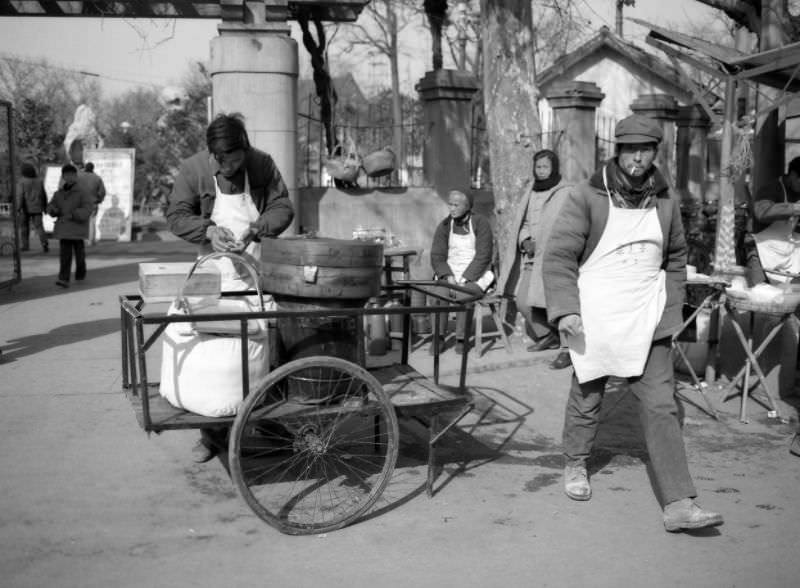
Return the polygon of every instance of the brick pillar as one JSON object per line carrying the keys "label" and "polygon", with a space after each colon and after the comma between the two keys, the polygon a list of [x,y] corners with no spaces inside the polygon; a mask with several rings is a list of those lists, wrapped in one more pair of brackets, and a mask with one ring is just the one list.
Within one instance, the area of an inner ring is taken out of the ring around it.
{"label": "brick pillar", "polygon": [[423,102],[426,136],[423,156],[424,176],[427,184],[433,187],[442,195],[451,189],[456,188],[470,188],[472,171],[471,158],[472,107],[472,98],[478,88],[473,75],[467,72],[458,70],[436,70],[427,72],[417,84],[416,88]]}
{"label": "brick pillar", "polygon": [[657,120],[662,127],[663,137],[656,160],[656,164],[662,172],[670,185],[676,186],[675,163],[675,123],[678,113],[678,107],[677,102],[673,96],[665,94],[641,94],[630,106],[631,110],[636,114],[644,115]]}
{"label": "brick pillar", "polygon": [[685,201],[702,202],[704,186],[706,179],[706,163],[708,152],[708,134],[710,127],[710,118],[698,104],[688,106],[682,106],[678,108],[676,123],[677,127],[676,152],[676,189]]}
{"label": "brick pillar", "polygon": [[559,133],[557,139],[557,151],[560,161],[560,169],[563,179],[572,182],[578,182],[588,177],[596,167],[595,157],[596,145],[595,112],[605,95],[595,83],[572,81],[553,84],[545,97],[553,111],[553,130]]}

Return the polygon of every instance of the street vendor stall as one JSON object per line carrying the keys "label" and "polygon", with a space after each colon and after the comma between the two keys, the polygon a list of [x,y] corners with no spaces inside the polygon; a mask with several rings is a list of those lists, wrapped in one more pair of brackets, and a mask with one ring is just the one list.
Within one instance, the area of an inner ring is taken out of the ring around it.
{"label": "street vendor stall", "polygon": [[[407,417],[423,422],[429,431],[427,492],[432,495],[436,469],[436,448],[442,437],[472,410],[473,403],[466,389],[467,354],[462,354],[458,388],[438,384],[438,350],[434,360],[432,380],[409,365],[411,314],[422,312],[473,312],[472,300],[457,302],[444,297],[435,309],[410,306],[411,290],[440,298],[436,283],[401,280],[381,286],[381,274],[385,269],[382,245],[331,239],[276,238],[257,268],[235,254],[212,253],[196,261],[184,277],[165,290],[152,280],[140,282],[140,294],[120,296],[123,387],[141,427],[149,433],[181,429],[215,431],[232,478],[244,500],[263,521],[287,534],[323,533],[350,524],[366,514],[384,490],[395,467],[399,444],[398,418]],[[368,358],[365,325],[374,315],[402,317],[402,343],[397,364]],[[205,263],[222,257],[246,269],[257,289],[240,292],[218,292],[220,282],[211,275],[194,276]],[[402,305],[371,306],[367,302],[376,296],[390,298],[400,295]],[[145,268],[142,275],[173,280],[166,268]],[[152,357],[161,344],[160,381],[152,377]]]}
{"label": "street vendor stall", "polygon": [[[722,136],[716,235],[712,278],[731,285],[716,308],[730,313],[731,320],[719,319],[721,330],[719,345],[724,346],[725,324],[733,356],[744,352],[741,369],[720,395],[723,401],[743,378],[740,419],[746,421],[745,407],[751,385],[749,377],[751,369],[756,375],[755,382],[761,384],[765,396],[762,400],[770,416],[780,417],[780,411],[762,364],[766,358],[781,383],[788,387],[793,385],[797,349],[798,321],[794,315],[800,301],[788,283],[799,276],[783,275],[783,287],[746,287],[743,268],[737,265],[735,254],[735,209],[734,184],[753,168],[754,162],[751,140],[752,132],[747,126],[786,105],[800,89],[800,42],[756,53],[746,53],[662,28],[643,21],[631,19],[651,30],[645,40],[668,55],[687,82],[696,89],[694,96],[711,120],[722,128]],[[681,63],[690,65],[724,84],[724,112],[721,116],[706,103],[699,88],[681,68]],[[777,91],[777,97],[759,93],[759,104],[752,121],[743,121],[737,110],[737,90],[743,84],[757,84]],[[793,237],[794,226],[788,226],[786,242],[789,247],[800,247],[800,241]],[[705,374],[712,384],[717,369],[707,369]],[[764,265],[768,279],[778,272],[772,272]],[[777,337],[781,330],[787,331],[790,336]],[[769,352],[768,343],[778,339]],[[710,360],[716,364],[717,357]]]}

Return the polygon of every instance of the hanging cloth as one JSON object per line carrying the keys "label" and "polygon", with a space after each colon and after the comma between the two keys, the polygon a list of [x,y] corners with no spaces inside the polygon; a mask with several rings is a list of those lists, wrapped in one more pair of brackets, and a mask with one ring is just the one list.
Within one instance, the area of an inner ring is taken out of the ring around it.
{"label": "hanging cloth", "polygon": [[579,269],[578,288],[583,334],[566,338],[577,379],[582,383],[605,376],[634,377],[642,374],[656,328],[665,308],[666,299],[665,272],[661,269],[662,261],[663,237],[656,208],[628,209],[615,207],[603,168],[603,179],[609,202],[608,220],[597,246],[589,257]]}

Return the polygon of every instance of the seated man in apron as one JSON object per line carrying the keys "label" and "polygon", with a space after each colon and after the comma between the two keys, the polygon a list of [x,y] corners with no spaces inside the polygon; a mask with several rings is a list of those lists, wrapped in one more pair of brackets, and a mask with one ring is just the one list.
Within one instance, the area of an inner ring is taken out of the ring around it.
{"label": "seated man in apron", "polygon": [[[758,190],[753,206],[752,214],[753,226],[752,235],[755,246],[748,253],[748,281],[751,286],[768,280],[772,282],[788,282],[793,278],[788,274],[800,274],[800,235],[797,231],[797,222],[800,217],[800,157],[796,157],[789,164],[787,173]],[[768,270],[773,270],[780,273],[774,273]]]}
{"label": "seated man in apron", "polygon": [[[494,275],[490,268],[493,254],[493,235],[488,219],[472,212],[475,196],[453,189],[448,196],[448,204],[451,212],[436,228],[433,239],[430,257],[431,265],[437,279],[461,286],[473,292],[475,297],[480,297],[494,281]],[[460,353],[464,351],[465,313],[458,313],[456,321],[456,351]],[[466,299],[469,294],[452,294],[457,299]]]}
{"label": "seated man in apron", "polygon": [[689,472],[674,393],[675,386],[671,354],[671,335],[678,331],[682,322],[687,253],[678,200],[653,162],[663,133],[657,121],[636,114],[618,122],[615,132],[618,153],[589,179],[577,185],[565,200],[545,250],[543,263],[545,294],[549,320],[558,326],[568,345],[574,369],[566,410],[563,439],[566,462],[564,477],[566,495],[575,500],[587,500],[592,496],[586,467],[596,436],[602,399],[609,376],[626,378],[639,401],[641,421],[655,481],[663,503],[663,520],[667,532],[721,525],[721,515],[701,509],[695,502],[696,492]]}
{"label": "seated man in apron", "polygon": [[[262,241],[266,238],[279,236],[290,224],[294,215],[288,192],[277,167],[270,155],[250,146],[245,126],[240,116],[220,114],[209,124],[206,134],[207,149],[201,151],[182,162],[171,194],[166,217],[169,228],[175,235],[198,245],[198,255],[204,255],[213,251],[238,253],[258,265]],[[234,266],[230,259],[214,260],[222,275],[222,291],[242,290],[253,286],[245,269]],[[206,432],[192,451],[196,462],[209,461],[215,454]]]}

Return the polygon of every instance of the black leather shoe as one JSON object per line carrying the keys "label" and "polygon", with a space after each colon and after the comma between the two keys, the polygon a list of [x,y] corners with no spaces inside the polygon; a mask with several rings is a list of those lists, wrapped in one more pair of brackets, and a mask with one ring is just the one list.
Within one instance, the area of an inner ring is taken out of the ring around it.
{"label": "black leather shoe", "polygon": [[544,351],[559,348],[560,344],[558,335],[550,333],[527,347],[527,351],[532,352]]}
{"label": "black leather shoe", "polygon": [[549,368],[554,370],[558,370],[563,369],[571,365],[571,358],[568,350],[562,349],[553,361],[549,364]]}

